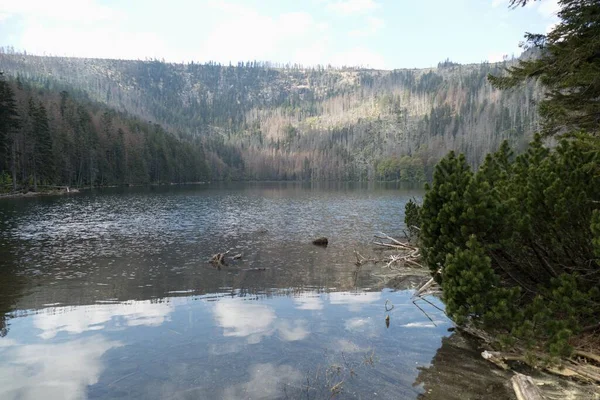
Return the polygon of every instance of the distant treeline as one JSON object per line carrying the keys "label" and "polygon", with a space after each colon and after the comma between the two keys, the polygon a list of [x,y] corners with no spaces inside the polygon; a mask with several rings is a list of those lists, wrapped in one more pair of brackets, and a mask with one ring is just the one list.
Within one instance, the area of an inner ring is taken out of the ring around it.
{"label": "distant treeline", "polygon": [[0,75],[0,184],[5,192],[23,186],[36,187],[46,185],[95,186],[121,184],[134,184],[172,182],[189,182],[205,180],[210,176],[202,145],[198,140],[177,137],[156,124],[150,124],[114,111],[102,105],[88,101],[75,100],[65,90],[58,93],[35,88],[19,80],[10,82]]}
{"label": "distant treeline", "polygon": [[[202,150],[213,179],[258,180],[384,180],[422,179],[405,168],[386,166],[387,160],[419,159],[425,177],[430,178],[435,164],[450,150],[463,152],[472,168],[480,165],[488,152],[495,151],[503,140],[508,140],[517,151],[523,149],[537,127],[536,103],[541,97],[541,90],[534,82],[509,92],[492,89],[486,78],[489,73],[496,74],[511,63],[459,65],[447,59],[436,68],[383,71],[354,68],[338,69],[289,65],[274,68],[270,63],[248,62],[231,65],[187,63],[183,64],[166,63],[157,60],[143,61],[31,56],[0,48],[0,69],[8,76],[50,93],[68,92],[71,101],[87,104],[92,101],[146,121],[159,124],[168,132],[179,132],[183,142]],[[98,114],[94,122],[101,131]],[[143,130],[159,129],[151,125]]]}

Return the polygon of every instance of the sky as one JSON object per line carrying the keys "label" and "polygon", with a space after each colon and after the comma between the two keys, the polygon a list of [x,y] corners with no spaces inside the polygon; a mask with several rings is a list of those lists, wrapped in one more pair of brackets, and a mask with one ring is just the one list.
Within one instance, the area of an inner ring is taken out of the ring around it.
{"label": "sky", "polygon": [[508,8],[508,0],[182,0],[0,0],[0,46],[11,46],[28,54],[127,59],[162,59],[169,62],[200,62],[215,61],[224,64],[253,60],[308,65],[358,66],[382,69],[431,67],[447,59],[460,63],[493,62],[522,53],[519,46],[525,32],[546,33],[557,21],[557,0],[534,1],[524,8],[512,9]]}

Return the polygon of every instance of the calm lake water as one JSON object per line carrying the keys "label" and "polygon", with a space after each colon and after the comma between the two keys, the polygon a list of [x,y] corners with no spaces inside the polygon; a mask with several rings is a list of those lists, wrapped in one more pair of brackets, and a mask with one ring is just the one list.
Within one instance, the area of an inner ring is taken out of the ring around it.
{"label": "calm lake water", "polygon": [[[378,231],[401,236],[404,204],[411,198],[423,195],[420,189],[379,185],[264,183],[113,189],[59,197],[0,200],[0,399],[327,399],[331,398],[384,399],[511,399],[505,379],[482,361],[474,345],[448,330],[452,325],[434,305],[418,303],[427,315],[413,304],[410,297],[420,278],[407,279],[393,290],[384,288],[381,265],[355,268],[353,251],[382,256],[370,243]],[[225,251],[243,256],[218,271],[207,262],[212,254]],[[319,235],[331,239],[328,248],[315,247],[309,242]],[[385,303],[389,300],[395,307],[387,313]],[[435,306],[444,307],[438,299],[430,299]],[[385,316],[390,315],[390,326],[386,327]]]}

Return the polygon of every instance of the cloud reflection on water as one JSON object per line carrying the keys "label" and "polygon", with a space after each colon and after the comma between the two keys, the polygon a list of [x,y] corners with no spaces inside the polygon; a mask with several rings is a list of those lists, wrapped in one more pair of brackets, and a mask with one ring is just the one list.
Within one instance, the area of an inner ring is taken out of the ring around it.
{"label": "cloud reflection on water", "polygon": [[244,383],[238,384],[225,389],[223,399],[278,399],[283,398],[286,392],[285,390],[286,386],[297,386],[303,378],[302,373],[295,368],[288,365],[283,365],[277,366],[271,363],[266,363],[262,364],[256,364],[250,367],[250,380]]}
{"label": "cloud reflection on water", "polygon": [[272,334],[272,324],[276,317],[274,310],[270,306],[233,299],[221,299],[214,307],[213,312],[216,322],[220,326],[224,329],[223,334],[226,337],[246,337],[248,342],[253,344],[261,341],[263,336],[268,336]]}
{"label": "cloud reflection on water", "polygon": [[318,293],[311,292],[307,292],[300,295],[295,295],[293,300],[298,310],[312,310],[314,311],[323,309],[323,302]]}
{"label": "cloud reflection on water", "polygon": [[361,310],[363,305],[375,302],[381,300],[382,296],[381,292],[335,292],[329,294],[329,300],[331,304],[338,305],[338,304],[347,305],[350,311],[356,312]]}
{"label": "cloud reflection on water", "polygon": [[253,303],[244,300],[236,299],[222,299],[213,307],[213,314],[217,325],[223,328],[223,336],[228,337],[245,337],[248,344],[256,344],[262,341],[263,337],[270,336],[277,332],[280,338],[285,341],[295,341],[305,339],[309,334],[306,321],[298,319],[291,321],[278,319],[277,315],[272,307],[266,305]]}
{"label": "cloud reflection on water", "polygon": [[72,307],[54,307],[41,310],[33,318],[33,325],[43,332],[38,336],[44,339],[50,339],[54,337],[60,332],[66,332],[70,334],[78,334],[88,331],[105,329],[105,324],[115,318],[122,318],[126,326],[159,326],[169,319],[169,315],[174,309],[173,305],[167,302],[137,301],[129,301],[124,303],[112,304],[101,304]]}
{"label": "cloud reflection on water", "polygon": [[293,341],[302,340],[306,338],[310,333],[307,327],[307,322],[303,320],[294,320],[292,324],[288,321],[282,321],[277,324],[277,328],[279,335],[279,337],[286,341]]}
{"label": "cloud reflection on water", "polygon": [[122,346],[119,341],[110,341],[99,335],[92,337],[54,344],[39,344],[21,345],[15,341],[9,342],[1,341],[5,343],[0,348],[0,357],[4,361],[0,366],[0,397],[4,400],[35,400],[39,399],[54,400],[66,400],[85,399],[87,386],[96,384],[105,367],[101,361],[102,355],[110,349]]}

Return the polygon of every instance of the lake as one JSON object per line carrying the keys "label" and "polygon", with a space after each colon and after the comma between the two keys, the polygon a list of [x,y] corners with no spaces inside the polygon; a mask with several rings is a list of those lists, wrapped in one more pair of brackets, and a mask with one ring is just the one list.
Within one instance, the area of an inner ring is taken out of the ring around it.
{"label": "lake", "polygon": [[[494,399],[513,398],[505,376],[486,365],[473,342],[451,331],[453,325],[438,308],[444,308],[439,298],[413,304],[412,292],[425,278],[409,276],[388,289],[381,264],[356,267],[353,251],[378,258],[390,253],[373,248],[373,235],[380,232],[402,237],[404,205],[410,198],[423,196],[422,189],[394,184],[233,183],[186,186],[105,189],[66,196],[0,200],[0,399],[335,399]],[[207,262],[213,254],[226,251],[242,257],[219,269]],[[318,247],[310,243],[317,236],[329,237],[329,247]]]}

